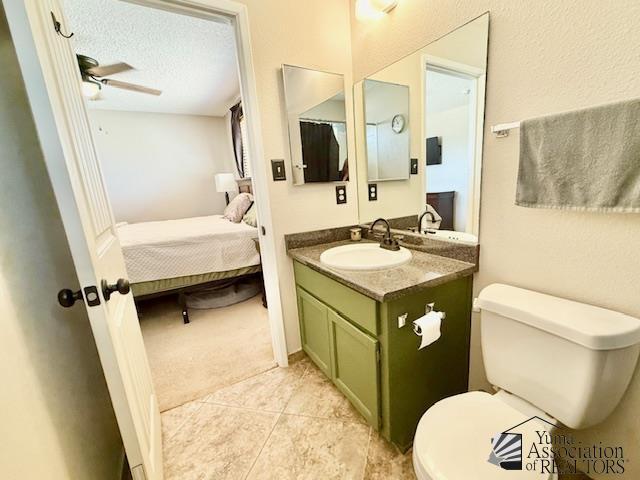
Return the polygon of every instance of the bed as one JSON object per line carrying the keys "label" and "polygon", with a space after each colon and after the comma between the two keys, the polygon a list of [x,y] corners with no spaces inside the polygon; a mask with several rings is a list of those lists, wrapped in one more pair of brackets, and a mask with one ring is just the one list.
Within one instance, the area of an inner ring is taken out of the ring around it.
{"label": "bed", "polygon": [[[136,300],[171,293],[182,293],[195,287],[261,272],[260,257],[257,247],[258,229],[243,222],[235,223],[225,219],[220,214],[200,217],[119,225],[118,231],[133,294]],[[188,312],[183,304],[183,318],[188,323]]]}

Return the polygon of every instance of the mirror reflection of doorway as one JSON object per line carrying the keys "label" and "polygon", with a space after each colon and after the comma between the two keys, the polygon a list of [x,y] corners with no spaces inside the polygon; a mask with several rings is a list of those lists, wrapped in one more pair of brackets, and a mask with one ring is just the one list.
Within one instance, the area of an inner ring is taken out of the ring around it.
{"label": "mirror reflection of doorway", "polygon": [[[427,201],[438,213],[442,218],[440,229],[467,232],[472,232],[472,223],[470,217],[473,191],[474,163],[476,152],[476,128],[477,78],[468,74],[428,64],[425,79],[425,98],[426,132],[427,142],[437,139],[439,149],[427,147],[427,166],[426,183]],[[429,152],[437,152],[441,155],[438,161],[430,161]]]}

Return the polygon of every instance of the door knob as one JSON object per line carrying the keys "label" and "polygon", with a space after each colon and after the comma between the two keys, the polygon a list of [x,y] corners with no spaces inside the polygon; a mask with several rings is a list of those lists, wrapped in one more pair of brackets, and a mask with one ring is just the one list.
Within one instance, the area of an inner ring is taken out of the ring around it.
{"label": "door knob", "polygon": [[123,278],[119,278],[115,284],[108,284],[106,280],[103,279],[101,283],[102,290],[105,300],[110,300],[111,294],[117,292],[124,296],[130,292],[130,284],[128,280]]}
{"label": "door knob", "polygon": [[58,301],[60,305],[66,308],[72,307],[78,299],[82,302],[83,298],[82,289],[75,292],[69,289],[63,289],[58,292]]}

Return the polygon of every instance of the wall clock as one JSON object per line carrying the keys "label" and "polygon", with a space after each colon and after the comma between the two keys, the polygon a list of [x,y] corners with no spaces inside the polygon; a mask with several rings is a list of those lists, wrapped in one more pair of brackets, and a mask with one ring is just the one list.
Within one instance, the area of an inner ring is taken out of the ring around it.
{"label": "wall clock", "polygon": [[398,114],[393,117],[392,122],[392,130],[397,134],[401,133],[404,129],[405,125],[405,119],[403,115],[402,114]]}

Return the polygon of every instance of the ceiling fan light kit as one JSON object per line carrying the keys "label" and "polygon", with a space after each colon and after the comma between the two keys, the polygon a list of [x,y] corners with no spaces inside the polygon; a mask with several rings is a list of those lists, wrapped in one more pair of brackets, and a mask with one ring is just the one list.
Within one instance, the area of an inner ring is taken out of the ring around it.
{"label": "ceiling fan light kit", "polygon": [[90,79],[83,79],[82,84],[82,92],[84,96],[92,100],[96,98],[100,92],[101,88],[101,84],[100,83]]}

